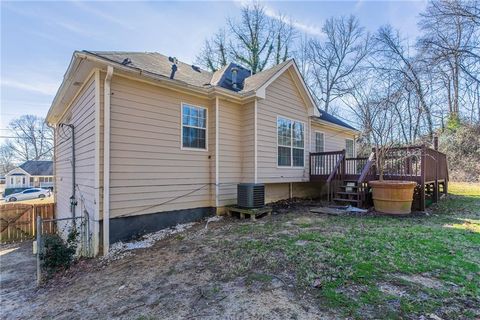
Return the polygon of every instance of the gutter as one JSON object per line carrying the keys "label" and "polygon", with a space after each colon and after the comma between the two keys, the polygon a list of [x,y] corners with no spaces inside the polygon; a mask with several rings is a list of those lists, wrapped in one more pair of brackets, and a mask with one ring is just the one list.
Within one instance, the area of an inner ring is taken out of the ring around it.
{"label": "gutter", "polygon": [[354,134],[355,135],[359,135],[360,133],[360,131],[352,129],[339,125],[314,117],[311,117],[313,123],[316,122],[323,125],[334,128],[343,132],[349,132]]}
{"label": "gutter", "polygon": [[107,72],[104,84],[104,155],[104,182],[103,203],[103,254],[107,256],[109,249],[109,227],[110,205],[110,122],[111,100],[111,81],[114,70],[112,66],[107,66]]}
{"label": "gutter", "polygon": [[234,93],[229,90],[224,88],[211,86],[204,88],[192,85],[173,79],[134,67],[125,66],[120,63],[101,57],[96,56],[92,53],[77,52],[74,55],[79,58],[103,64],[111,63],[115,64],[115,69],[145,77],[154,80],[168,84],[169,88],[175,88],[185,90],[185,89],[210,96],[212,99],[214,94],[216,94],[231,98],[237,101],[242,101],[248,98],[256,96],[256,92],[251,91],[244,94],[238,93]]}
{"label": "gutter", "polygon": [[[65,74],[64,79],[57,92],[49,110],[46,118],[49,123],[55,123],[52,119],[54,110],[61,104],[66,91],[73,83],[72,77],[78,69],[83,61],[89,61],[103,65],[110,66],[114,65],[116,70],[125,73],[137,75],[144,78],[144,81],[155,81],[160,83],[170,89],[184,92],[189,91],[194,94],[200,94],[212,99],[218,96],[238,102],[245,103],[257,96],[257,92],[251,91],[243,93],[233,92],[227,89],[219,87],[211,86],[203,88],[201,87],[190,85],[186,83],[137,68],[122,65],[121,63],[97,56],[91,53],[77,51],[73,53],[73,57]],[[117,75],[122,76],[122,74]]]}

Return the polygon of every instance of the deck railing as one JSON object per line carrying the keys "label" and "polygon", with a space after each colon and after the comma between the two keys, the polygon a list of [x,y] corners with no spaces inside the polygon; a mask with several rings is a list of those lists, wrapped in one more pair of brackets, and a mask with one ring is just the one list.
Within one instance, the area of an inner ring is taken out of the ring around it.
{"label": "deck railing", "polygon": [[[399,147],[391,148],[388,150],[384,160],[384,168],[383,173],[384,179],[392,180],[416,181],[420,182],[422,175],[423,146],[413,146],[411,147]],[[377,170],[377,174],[380,174],[379,170]]]}
{"label": "deck railing", "polygon": [[310,153],[310,175],[313,176],[323,177],[325,179],[329,177],[339,160],[339,159],[345,155],[345,150],[340,151],[322,152]]}
{"label": "deck railing", "polygon": [[424,181],[427,182],[439,180],[448,180],[448,167],[446,155],[436,150],[428,148],[425,148],[425,154],[424,156],[425,160],[425,164],[424,169],[425,167]]}
{"label": "deck railing", "polygon": [[346,175],[359,175],[362,171],[368,159],[367,157],[355,157],[353,158],[346,158],[345,161],[345,167]]}
{"label": "deck railing", "polygon": [[[408,147],[398,147],[390,148],[385,157],[383,174],[383,178],[387,180],[394,180],[413,181],[417,182],[420,192],[424,192],[425,184],[438,185],[434,188],[438,189],[439,182],[443,182],[444,188],[446,190],[448,179],[448,168],[446,155],[436,150],[422,146],[410,146]],[[327,183],[329,200],[332,196],[338,186],[340,180],[347,181],[356,181],[358,186],[357,190],[363,194],[362,199],[368,195],[368,181],[379,179],[379,170],[376,168],[375,151],[374,149],[369,158],[360,157],[350,158],[345,158],[345,150],[339,151],[310,153],[310,177],[311,181],[323,181]]]}

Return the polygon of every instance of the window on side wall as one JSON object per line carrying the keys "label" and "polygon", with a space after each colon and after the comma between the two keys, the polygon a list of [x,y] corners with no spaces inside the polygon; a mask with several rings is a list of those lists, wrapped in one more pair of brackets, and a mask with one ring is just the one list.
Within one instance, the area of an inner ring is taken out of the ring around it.
{"label": "window on side wall", "polygon": [[324,133],[322,132],[315,132],[315,151],[318,152],[324,152]]}
{"label": "window on side wall", "polygon": [[346,139],[346,149],[345,147],[346,153],[346,158],[353,158],[355,154],[354,147],[354,140],[352,139]]}
{"label": "window on side wall", "polygon": [[277,140],[278,144],[277,155],[277,165],[283,167],[304,167],[304,123],[285,118],[279,117],[277,119]]}
{"label": "window on side wall", "polygon": [[207,109],[202,107],[194,106],[187,104],[182,104],[182,148],[189,149],[193,149],[206,150],[207,124]]}

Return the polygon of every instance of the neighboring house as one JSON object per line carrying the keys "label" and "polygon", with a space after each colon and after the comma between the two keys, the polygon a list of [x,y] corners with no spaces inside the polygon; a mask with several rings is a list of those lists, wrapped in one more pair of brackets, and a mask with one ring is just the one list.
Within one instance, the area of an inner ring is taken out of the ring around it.
{"label": "neighboring house", "polygon": [[[47,121],[56,128],[55,164],[57,213],[59,217],[71,215],[71,195],[79,202],[73,209],[77,216],[87,211],[92,221],[91,227],[95,250],[99,249],[103,240],[104,250],[108,249],[109,243],[127,238],[135,234],[155,230],[221,212],[223,207],[236,203],[237,183],[264,183],[267,202],[294,197],[315,197],[322,193],[322,184],[309,182],[309,152],[346,149],[349,156],[355,156],[355,137],[358,133],[352,126],[324,112],[319,113],[294,61],[290,60],[254,75],[240,66],[231,63],[214,74],[157,53],[107,52],[75,52],[61,86],[47,115]],[[75,183],[72,182],[72,137],[75,141]]]}
{"label": "neighboring house", "polygon": [[6,183],[5,188],[8,189],[17,189],[34,187],[49,188],[53,188],[53,161],[37,161],[31,160],[27,161],[18,167],[8,172],[5,176]]}

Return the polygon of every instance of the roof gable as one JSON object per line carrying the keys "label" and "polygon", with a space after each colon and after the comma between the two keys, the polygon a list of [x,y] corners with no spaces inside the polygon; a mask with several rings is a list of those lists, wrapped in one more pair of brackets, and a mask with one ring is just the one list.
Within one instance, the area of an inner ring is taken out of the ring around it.
{"label": "roof gable", "polygon": [[10,176],[23,175],[29,175],[29,173],[24,170],[20,167],[18,167],[11,170],[7,173],[6,172],[6,176]]}
{"label": "roof gable", "polygon": [[[316,106],[315,102],[309,91],[299,70],[294,60],[293,59],[285,61],[285,62],[254,76],[261,75],[261,79],[254,81],[258,83],[258,87],[255,89],[252,88],[254,84],[250,83],[251,90],[255,90],[257,96],[261,98],[265,98],[266,94],[266,90],[272,83],[286,72],[289,72],[293,80],[295,86],[307,107],[310,115],[313,115],[315,110]],[[264,76],[260,74],[265,73]]]}
{"label": "roof gable", "polygon": [[53,161],[26,161],[26,162],[22,164],[22,165],[18,167],[20,168],[26,172],[31,175],[38,176],[49,176],[53,175]]}

